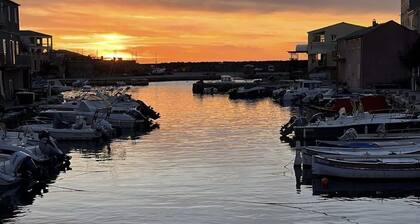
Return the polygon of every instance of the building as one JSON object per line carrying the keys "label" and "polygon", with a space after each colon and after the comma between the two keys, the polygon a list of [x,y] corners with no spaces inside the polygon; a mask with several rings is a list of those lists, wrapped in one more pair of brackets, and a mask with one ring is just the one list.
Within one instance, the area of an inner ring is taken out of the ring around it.
{"label": "building", "polygon": [[371,27],[360,30],[346,36],[338,40],[338,81],[352,89],[369,88],[390,85],[404,87],[410,82],[410,70],[402,61],[401,56],[408,51],[418,39],[420,35],[416,32],[409,29],[393,21],[382,24],[374,23]]}
{"label": "building", "polygon": [[306,44],[297,44],[295,50],[291,51],[288,51],[288,52],[290,56],[290,61],[298,61],[300,60],[300,56],[301,54],[305,54],[305,56],[308,52],[308,45]]}
{"label": "building", "polygon": [[38,74],[41,70],[42,65],[50,62],[50,54],[53,49],[53,39],[51,35],[41,33],[27,30],[19,31],[22,44],[22,54],[23,54],[29,57],[30,70],[31,74]]}
{"label": "building", "polygon": [[19,4],[9,0],[0,0],[0,98],[2,102],[13,97],[16,90],[30,88],[31,81],[27,66],[21,63],[20,58],[20,54],[21,44],[19,34],[20,25],[19,24]]}
{"label": "building", "polygon": [[307,49],[308,59],[308,69],[309,73],[318,72],[324,70],[336,70],[337,63],[336,61],[337,43],[337,39],[341,38],[349,34],[354,32],[366,28],[364,27],[343,22],[329,26],[319,29],[308,32],[308,45]]}
{"label": "building", "polygon": [[412,30],[416,30],[420,33],[420,1],[418,0],[402,0],[401,3],[401,24],[406,27]]}

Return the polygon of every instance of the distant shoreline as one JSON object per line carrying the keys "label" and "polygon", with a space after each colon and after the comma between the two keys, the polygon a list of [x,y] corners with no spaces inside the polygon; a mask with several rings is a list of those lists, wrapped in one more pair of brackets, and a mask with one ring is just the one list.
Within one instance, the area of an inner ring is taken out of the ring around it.
{"label": "distant shoreline", "polygon": [[[246,78],[248,76],[243,73],[233,73],[235,72],[227,73],[220,73],[198,72],[192,73],[177,73],[169,75],[160,75],[138,76],[133,76],[111,77],[106,77],[93,79],[87,78],[92,86],[109,86],[116,85],[117,82],[124,82],[128,85],[141,86],[145,86],[152,82],[182,81],[213,80],[219,80],[222,75],[229,75]],[[276,76],[283,75],[286,73],[261,73],[254,75],[249,78],[262,78],[272,76]],[[83,80],[83,77],[78,79],[65,79],[61,80],[67,85],[70,85],[74,82],[78,80]]]}

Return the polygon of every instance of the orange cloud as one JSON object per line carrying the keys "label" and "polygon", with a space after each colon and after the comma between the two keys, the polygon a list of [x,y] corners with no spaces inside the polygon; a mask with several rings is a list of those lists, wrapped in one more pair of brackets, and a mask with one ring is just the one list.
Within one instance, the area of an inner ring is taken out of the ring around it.
{"label": "orange cloud", "polygon": [[[48,1],[45,5],[26,0],[21,0],[21,25],[23,29],[33,29],[54,35],[55,48],[73,50],[87,54],[111,57],[116,56],[131,58],[136,55],[139,61],[146,63],[154,62],[157,57],[160,62],[179,61],[212,61],[235,60],[283,60],[288,59],[287,50],[293,49],[295,44],[306,42],[307,31],[342,21],[363,25],[369,25],[373,18],[383,22],[393,19],[399,21],[398,7],[395,11],[381,10],[377,13],[357,13],[354,9],[348,12],[335,13],[331,11],[327,12],[318,12],[308,9],[297,10],[292,7],[289,11],[281,10],[276,11],[228,10],[199,10],[179,7],[173,8],[163,5],[157,6],[149,1],[123,1],[127,3],[118,5],[113,1],[101,1],[101,5],[93,1],[74,1],[64,0],[57,2]],[[240,7],[250,7],[246,4]]]}

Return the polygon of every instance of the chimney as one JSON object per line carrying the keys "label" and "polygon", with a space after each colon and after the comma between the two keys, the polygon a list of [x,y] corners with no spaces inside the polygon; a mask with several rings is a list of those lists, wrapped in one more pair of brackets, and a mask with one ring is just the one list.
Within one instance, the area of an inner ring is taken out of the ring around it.
{"label": "chimney", "polygon": [[375,20],[377,19],[373,19],[372,23],[372,27],[374,27],[378,25],[379,25],[377,21]]}

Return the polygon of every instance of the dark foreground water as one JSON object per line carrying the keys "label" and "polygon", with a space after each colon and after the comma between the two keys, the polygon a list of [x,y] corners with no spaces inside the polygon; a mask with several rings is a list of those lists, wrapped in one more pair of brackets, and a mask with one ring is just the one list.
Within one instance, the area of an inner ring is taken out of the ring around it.
{"label": "dark foreground water", "polygon": [[[72,170],[59,174],[53,182],[37,193],[21,192],[17,189],[2,193],[2,204],[9,203],[9,208],[1,211],[4,221],[15,223],[162,223],[175,224],[230,223],[235,224],[260,223],[417,223],[420,219],[420,199],[414,196],[396,197],[326,197],[314,195],[310,180],[303,186],[298,185],[293,164],[294,154],[289,145],[279,140],[279,125],[288,121],[290,114],[288,109],[280,107],[269,100],[253,101],[231,101],[225,96],[192,96],[191,83],[159,83],[132,91],[134,95],[152,105],[162,114],[161,128],[141,137],[114,141],[108,146],[97,147],[93,142],[90,146],[72,146]],[[341,187],[351,187],[359,191],[361,185],[343,182]],[[375,192],[375,182],[368,186]]]}

